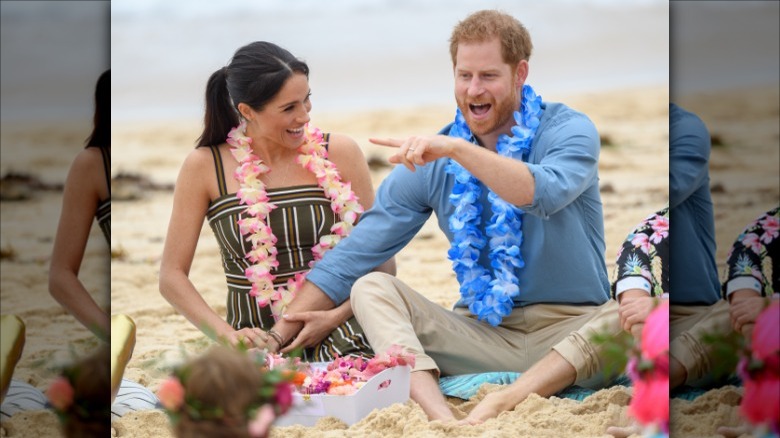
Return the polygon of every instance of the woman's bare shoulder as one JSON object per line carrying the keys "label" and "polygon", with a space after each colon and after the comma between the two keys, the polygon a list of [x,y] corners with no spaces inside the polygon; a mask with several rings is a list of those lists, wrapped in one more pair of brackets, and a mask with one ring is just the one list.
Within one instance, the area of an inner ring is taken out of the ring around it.
{"label": "woman's bare shoulder", "polygon": [[75,157],[71,166],[72,171],[87,172],[94,169],[102,169],[104,164],[101,149],[96,147],[87,147],[80,151]]}
{"label": "woman's bare shoulder", "polygon": [[344,134],[332,133],[329,137],[329,141],[328,150],[330,159],[337,164],[342,163],[349,165],[362,161],[366,161],[364,155],[358,143],[352,138]]}
{"label": "woman's bare shoulder", "polygon": [[183,172],[195,172],[200,173],[214,168],[215,164],[212,152],[210,147],[198,147],[188,153],[183,162],[181,170]]}

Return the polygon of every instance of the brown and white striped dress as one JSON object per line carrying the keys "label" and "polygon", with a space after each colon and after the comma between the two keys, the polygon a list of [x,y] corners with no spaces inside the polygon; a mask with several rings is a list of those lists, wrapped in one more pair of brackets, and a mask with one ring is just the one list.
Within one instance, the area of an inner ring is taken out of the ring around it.
{"label": "brown and white striped dress", "polygon": [[110,194],[111,190],[110,165],[110,149],[102,147],[100,149],[102,156],[107,183],[109,196],[105,199],[99,201],[95,214],[97,222],[110,246],[111,240],[111,198]]}
{"label": "brown and white striped dress", "polygon": [[[277,239],[277,259],[280,265],[275,271],[274,287],[282,286],[297,273],[308,271],[309,262],[313,260],[312,247],[318,243],[321,236],[329,234],[331,226],[341,219],[331,210],[330,201],[319,185],[302,185],[267,189],[269,200],[278,206],[267,216],[272,230]],[[219,197],[211,202],[207,211],[207,218],[219,245],[228,288],[226,321],[235,329],[250,327],[269,329],[273,326],[274,320],[269,306],[259,307],[254,297],[250,296],[251,285],[244,273],[249,264],[245,257],[251,246],[240,233],[237,222],[244,214],[247,206],[241,205],[235,193],[227,193],[224,168],[218,148],[212,145],[211,150],[214,158],[219,188]],[[373,352],[357,320],[353,317],[341,325],[319,344],[304,351],[304,361],[331,361],[334,356],[357,355],[372,356]]]}

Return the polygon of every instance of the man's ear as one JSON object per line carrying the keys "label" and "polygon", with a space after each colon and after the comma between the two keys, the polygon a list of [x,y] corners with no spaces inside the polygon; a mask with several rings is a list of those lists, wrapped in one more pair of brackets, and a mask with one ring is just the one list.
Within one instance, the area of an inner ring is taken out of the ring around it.
{"label": "man's ear", "polygon": [[517,64],[516,69],[515,80],[516,78],[516,84],[517,88],[522,87],[526,80],[529,72],[529,64],[527,60],[522,60]]}

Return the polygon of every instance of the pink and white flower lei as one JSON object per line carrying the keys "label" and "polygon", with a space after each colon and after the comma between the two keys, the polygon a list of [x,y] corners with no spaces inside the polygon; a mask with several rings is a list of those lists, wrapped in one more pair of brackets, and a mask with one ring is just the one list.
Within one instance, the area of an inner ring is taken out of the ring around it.
{"label": "pink and white flower lei", "polygon": [[286,357],[278,353],[270,353],[265,356],[267,369],[283,368],[294,369],[299,379],[295,384],[298,392],[304,394],[312,394],[349,395],[353,394],[372,378],[386,369],[402,366],[408,366],[414,368],[416,360],[415,355],[409,352],[402,347],[394,344],[384,353],[380,353],[369,359],[358,356],[349,356],[341,357],[337,355],[334,359],[323,367],[315,367],[310,363],[302,362],[299,357],[294,358]]}
{"label": "pink and white flower lei", "polygon": [[[277,206],[270,201],[264,184],[259,177],[271,170],[253,152],[251,147],[252,139],[245,135],[246,121],[242,122],[228,133],[227,143],[231,146],[231,152],[239,164],[234,175],[240,186],[237,196],[241,204],[247,205],[246,215],[237,221],[241,232],[252,245],[252,250],[245,255],[250,265],[245,271],[246,278],[252,283],[250,295],[256,298],[261,308],[270,304],[274,318],[278,320],[303,284],[306,273],[298,273],[284,286],[274,289],[273,281],[276,277],[271,271],[278,268],[276,241],[268,222],[268,215]],[[306,141],[298,149],[297,163],[316,176],[319,185],[331,202],[331,209],[342,219],[331,227],[330,234],[322,236],[319,243],[312,248],[314,259],[310,266],[322,258],[325,253],[350,233],[360,214],[364,211],[349,182],[342,182],[335,165],[329,160],[327,150],[324,146],[323,135],[320,130],[307,124],[305,128]]]}

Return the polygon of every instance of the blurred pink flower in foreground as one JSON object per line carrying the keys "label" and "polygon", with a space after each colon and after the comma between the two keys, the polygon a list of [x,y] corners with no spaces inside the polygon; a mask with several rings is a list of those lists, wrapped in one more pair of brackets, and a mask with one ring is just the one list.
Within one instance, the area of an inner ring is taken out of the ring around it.
{"label": "blurred pink flower in foreground", "polygon": [[248,423],[248,431],[250,436],[254,438],[261,438],[267,436],[271,426],[276,417],[273,407],[269,404],[266,404],[257,410],[255,417]]}
{"label": "blurred pink flower in foreground", "polygon": [[157,392],[158,398],[165,409],[172,411],[177,411],[184,403],[184,396],[185,390],[179,379],[175,377],[170,377],[161,384]]}
{"label": "blurred pink flower in foreground", "polygon": [[752,353],[750,357],[743,357],[738,367],[738,372],[743,381],[744,389],[743,397],[740,408],[743,415],[754,425],[768,425],[776,433],[780,433],[780,302],[773,300],[769,307],[764,310],[758,317],[753,331],[751,347]]}
{"label": "blurred pink flower in foreground", "polygon": [[639,380],[633,383],[633,394],[629,409],[631,414],[643,425],[650,425],[655,424],[663,426],[668,423],[669,415],[669,379],[651,378],[647,380]]}
{"label": "blurred pink flower in foreground", "polygon": [[64,376],[60,376],[51,383],[46,394],[52,406],[53,406],[60,411],[65,411],[72,405],[74,398],[74,390],[68,379]]}
{"label": "blurred pink flower in foreground", "polygon": [[663,353],[668,353],[669,347],[669,304],[668,300],[662,300],[662,303],[655,308],[646,319],[642,334],[641,348],[643,356],[651,360]]}
{"label": "blurred pink flower in foreground", "polygon": [[754,357],[765,360],[771,357],[776,357],[780,351],[780,302],[774,299],[771,304],[757,318],[755,327],[753,331],[751,348],[753,352]]}
{"label": "blurred pink flower in foreground", "polygon": [[629,406],[629,411],[642,425],[657,425],[663,430],[668,430],[669,414],[669,309],[668,300],[663,300],[661,304],[653,310],[645,322],[642,333],[641,350],[641,358],[632,357],[629,361],[627,371],[633,382],[633,393],[631,402]]}

